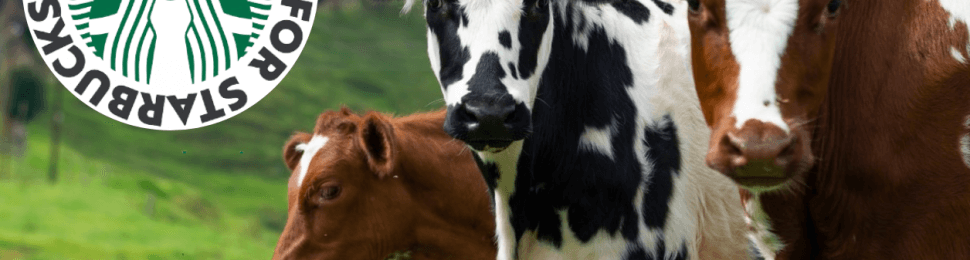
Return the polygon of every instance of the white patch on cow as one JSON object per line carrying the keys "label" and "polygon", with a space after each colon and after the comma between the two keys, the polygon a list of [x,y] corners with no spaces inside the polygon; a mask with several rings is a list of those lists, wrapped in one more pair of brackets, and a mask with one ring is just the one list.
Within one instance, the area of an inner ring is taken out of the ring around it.
{"label": "white patch on cow", "polygon": [[[535,106],[534,105],[537,94],[539,82],[548,64],[551,55],[553,34],[554,34],[554,18],[549,20],[549,23],[546,29],[541,42],[537,57],[538,63],[535,72],[527,80],[529,86],[530,96],[526,103],[530,109]],[[515,44],[513,45],[518,45],[517,40],[514,40]],[[507,82],[505,86],[510,86]],[[550,12],[552,12],[551,7],[550,5]]]}
{"label": "white patch on cow", "polygon": [[961,151],[963,155],[964,162],[968,168],[970,165],[970,116],[968,116],[964,124],[965,128],[968,132],[967,134],[962,137],[961,142]]}
{"label": "white patch on cow", "polygon": [[601,230],[595,234],[585,243],[581,242],[572,231],[568,224],[568,214],[566,210],[559,210],[557,213],[560,219],[561,224],[560,229],[562,236],[562,244],[558,249],[551,244],[538,239],[535,231],[527,231],[523,234],[519,248],[518,254],[520,259],[564,260],[565,259],[600,259],[604,260],[611,259],[621,259],[634,249],[633,245],[624,239],[620,233],[610,234],[605,231]]}
{"label": "white patch on cow", "polygon": [[[520,257],[517,259],[525,259],[562,260],[567,258],[562,255],[560,250],[556,248],[551,244],[545,242],[539,241],[536,232],[533,230],[526,230],[519,241],[517,255]],[[501,260],[503,260],[507,258],[499,258]]]}
{"label": "white patch on cow", "polygon": [[[968,29],[968,34],[970,34],[970,3],[965,0],[939,0],[940,6],[949,14],[948,23],[950,30],[955,30],[957,22],[962,22]],[[962,63],[967,63],[962,54],[958,58],[955,54],[955,58]],[[970,42],[968,42],[965,47],[968,54],[970,54]]]}
{"label": "white patch on cow", "polygon": [[316,154],[325,146],[329,139],[330,138],[320,135],[314,135],[308,143],[298,145],[296,149],[304,151],[300,161],[300,173],[297,180],[297,186],[302,185],[302,181],[306,178],[309,166]]}
{"label": "white patch on cow", "polygon": [[958,49],[955,47],[951,47],[951,53],[954,58],[960,63],[966,63],[966,61],[959,49]]}
{"label": "white patch on cow", "polygon": [[[703,196],[696,191],[691,186],[697,184],[691,183],[686,173],[677,172],[672,178],[672,195],[668,204],[669,208],[668,217],[663,232],[665,238],[665,246],[668,250],[666,259],[673,259],[674,253],[677,253],[680,248],[684,246],[688,248],[687,253],[696,255],[698,244],[691,239],[697,239],[699,231],[698,220],[702,212],[698,206],[690,201],[696,201],[696,196]],[[711,226],[706,228],[724,228]]]}
{"label": "white patch on cow", "polygon": [[725,2],[727,26],[730,31],[731,48],[740,68],[737,95],[732,114],[737,119],[735,127],[740,128],[746,122],[753,119],[776,125],[788,134],[789,128],[783,120],[777,101],[775,87],[781,63],[781,59],[796,22],[798,11],[798,0],[736,0]]}
{"label": "white patch on cow", "polygon": [[494,208],[496,223],[496,237],[499,251],[497,256],[499,260],[508,260],[515,259],[511,250],[515,247],[515,240],[514,242],[515,233],[511,224],[510,215],[511,217],[511,209],[508,202],[510,198],[510,192],[496,189],[494,193],[495,208]]}
{"label": "white patch on cow", "polygon": [[[427,42],[429,59],[432,70],[434,75],[440,84],[441,80],[440,75],[441,65],[440,54],[438,51],[440,47],[438,45],[438,37],[429,28],[427,31]],[[440,89],[442,89],[442,94],[445,95],[444,87]]]}
{"label": "white patch on cow", "polygon": [[948,20],[951,30],[955,29],[956,22],[963,22],[966,24],[970,19],[970,3],[964,0],[938,0],[941,7],[948,12],[950,16]]}
{"label": "white patch on cow", "polygon": [[962,136],[961,143],[961,151],[963,155],[964,162],[969,169],[970,167],[970,134],[969,134]]}
{"label": "white patch on cow", "polygon": [[514,141],[509,147],[498,153],[484,152],[476,152],[483,162],[491,162],[495,163],[499,172],[499,176],[497,186],[494,191],[494,208],[496,223],[496,233],[498,248],[497,260],[510,260],[515,259],[513,255],[516,242],[515,235],[511,222],[511,209],[509,203],[510,196],[515,192],[515,181],[517,174],[516,168],[523,141]]}
{"label": "white patch on cow", "polygon": [[612,136],[615,131],[615,120],[607,126],[602,128],[598,128],[587,126],[580,138],[579,142],[580,148],[590,151],[598,152],[604,154],[612,160],[614,159],[614,153],[612,145]]}

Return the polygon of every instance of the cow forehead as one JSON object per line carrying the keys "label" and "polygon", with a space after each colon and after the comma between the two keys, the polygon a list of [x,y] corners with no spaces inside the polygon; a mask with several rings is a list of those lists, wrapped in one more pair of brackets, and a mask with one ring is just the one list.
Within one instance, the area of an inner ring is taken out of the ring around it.
{"label": "cow forehead", "polygon": [[[552,20],[544,21],[541,30],[531,26],[523,26],[527,21],[522,0],[459,0],[461,18],[458,26],[432,29],[433,25],[429,18],[428,43],[428,51],[432,69],[442,84],[442,89],[447,105],[458,105],[463,97],[470,93],[469,82],[478,72],[483,62],[494,62],[495,59],[482,59],[497,56],[498,63],[506,75],[498,80],[506,87],[505,91],[518,101],[525,102],[530,107],[532,102],[527,102],[533,94],[528,86],[534,85],[538,68],[543,66],[551,41],[551,31]],[[452,55],[444,56],[442,52],[456,49],[467,50],[467,59],[457,59]],[[451,74],[450,80],[444,80],[441,70],[449,67],[454,70],[457,66],[461,72]],[[520,42],[521,36],[535,34],[530,36],[542,40],[537,42]],[[540,60],[534,63],[523,63],[522,60]],[[522,70],[530,72],[523,75]],[[440,40],[449,38],[458,40]]]}
{"label": "cow forehead", "polygon": [[473,40],[469,42],[463,42],[467,44],[473,43],[477,43],[478,37],[484,37],[483,33],[487,31],[493,31],[497,32],[501,30],[510,31],[518,31],[523,12],[520,0],[463,0],[458,4],[461,6],[460,11],[467,21],[463,21],[462,25],[457,28],[457,32],[462,39]]}
{"label": "cow forehead", "polygon": [[773,124],[780,127],[787,132],[788,128],[784,121],[779,108],[775,88],[783,54],[786,50],[798,16],[799,0],[735,0],[725,2],[725,16],[729,32],[730,47],[739,66],[737,97],[732,114],[737,118],[735,127],[740,128],[747,121],[753,119]]}
{"label": "cow forehead", "polygon": [[301,186],[308,173],[310,164],[318,152],[326,145],[330,138],[320,135],[314,135],[308,143],[304,144],[300,144],[296,147],[298,151],[302,151],[303,153],[300,162],[300,166],[299,173],[297,181],[297,185]]}

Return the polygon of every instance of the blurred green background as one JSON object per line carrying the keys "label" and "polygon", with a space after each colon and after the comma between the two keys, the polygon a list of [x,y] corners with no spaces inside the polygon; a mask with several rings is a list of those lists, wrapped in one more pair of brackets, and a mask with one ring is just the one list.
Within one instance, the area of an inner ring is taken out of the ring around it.
{"label": "blurred green background", "polygon": [[[403,1],[348,0],[328,1],[320,6],[306,47],[296,65],[276,89],[250,109],[221,123],[200,129],[172,132],[145,130],[114,121],[89,108],[67,91],[40,61],[28,38],[15,36],[18,17],[23,20],[23,9],[17,0],[0,0],[0,59],[0,84],[9,85],[10,70],[27,67],[40,77],[44,87],[45,109],[27,124],[22,153],[0,153],[0,260],[13,259],[269,259],[286,219],[286,180],[289,174],[281,159],[282,145],[294,131],[311,131],[318,113],[345,105],[357,111],[377,110],[400,115],[442,108],[441,94],[428,63],[424,23],[419,9],[403,16],[398,13]],[[52,174],[52,149],[57,146],[56,172]]]}

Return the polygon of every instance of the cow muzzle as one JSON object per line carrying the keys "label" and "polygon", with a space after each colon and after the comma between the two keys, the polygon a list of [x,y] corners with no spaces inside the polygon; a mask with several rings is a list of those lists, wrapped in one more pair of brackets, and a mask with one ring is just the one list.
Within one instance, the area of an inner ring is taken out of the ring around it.
{"label": "cow muzzle", "polygon": [[712,143],[706,159],[708,166],[726,175],[743,187],[753,189],[771,190],[782,186],[795,175],[805,171],[811,161],[808,143],[793,128],[791,132],[786,132],[777,126],[757,120],[749,120],[743,124],[740,130],[730,126],[726,131],[716,131],[712,139]]}
{"label": "cow muzzle", "polygon": [[451,136],[464,142],[476,151],[487,151],[498,152],[508,147],[512,142],[522,140],[532,134],[531,112],[523,103],[518,103],[509,95],[504,93],[496,95],[486,95],[466,96],[461,103],[455,106],[449,106],[444,126],[445,131]]}

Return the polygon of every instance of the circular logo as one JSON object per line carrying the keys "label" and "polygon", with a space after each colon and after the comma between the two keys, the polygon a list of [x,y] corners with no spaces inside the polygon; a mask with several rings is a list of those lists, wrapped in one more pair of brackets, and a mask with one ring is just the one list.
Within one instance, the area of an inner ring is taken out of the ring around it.
{"label": "circular logo", "polygon": [[158,130],[183,130],[207,126],[229,118],[252,106],[274,89],[292,67],[305,46],[316,11],[316,0],[26,0],[24,5],[30,30],[39,51],[47,64],[62,84],[84,103],[106,116],[133,126]]}

